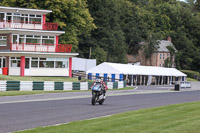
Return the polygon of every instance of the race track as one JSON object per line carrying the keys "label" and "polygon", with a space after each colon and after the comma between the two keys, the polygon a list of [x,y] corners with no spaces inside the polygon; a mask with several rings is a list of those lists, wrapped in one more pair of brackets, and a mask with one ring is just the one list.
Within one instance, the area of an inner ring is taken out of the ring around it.
{"label": "race track", "polygon": [[[0,103],[0,133],[4,133],[9,132],[16,131],[33,128],[40,126],[45,126],[58,124],[62,123],[66,123],[72,121],[88,119],[93,118],[110,115],[118,113],[146,108],[154,107],[172,104],[183,103],[187,102],[200,101],[200,91],[196,90],[198,91],[171,92],[160,93],[136,94],[113,96],[108,96],[106,100],[104,105],[99,105],[91,106],[91,98],[88,97],[84,98],[67,99],[53,100],[54,99],[43,101],[26,102],[8,103]],[[84,95],[89,94],[91,92],[84,92]],[[112,93],[111,91],[107,94]]]}

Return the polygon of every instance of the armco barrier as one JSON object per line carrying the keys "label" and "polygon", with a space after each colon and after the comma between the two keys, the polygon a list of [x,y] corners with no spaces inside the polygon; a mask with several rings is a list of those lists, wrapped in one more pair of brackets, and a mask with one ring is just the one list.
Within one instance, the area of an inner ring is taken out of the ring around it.
{"label": "armco barrier", "polygon": [[54,91],[54,82],[52,81],[45,81],[44,84],[44,91]]}
{"label": "armco barrier", "polygon": [[33,81],[33,90],[44,90],[44,82],[38,81]]}
{"label": "armco barrier", "polygon": [[7,91],[19,91],[20,89],[20,81],[7,81]]}
{"label": "armco barrier", "polygon": [[0,81],[0,91],[6,91],[7,89],[7,81]]}
{"label": "armco barrier", "polygon": [[34,81],[21,81],[20,84],[20,91],[32,91],[33,86],[32,82]]}
{"label": "armco barrier", "polygon": [[64,85],[63,82],[55,82],[54,85],[55,90],[63,90],[64,89]]}
{"label": "armco barrier", "polygon": [[118,87],[118,82],[113,82],[113,89],[117,89]]}
{"label": "armco barrier", "polygon": [[80,82],[73,82],[73,84],[72,82],[73,86],[72,90],[80,90]]}
{"label": "armco barrier", "polygon": [[72,90],[73,86],[72,88],[72,82],[64,82],[64,90]]}
{"label": "armco barrier", "polygon": [[[34,91],[41,90],[46,91],[63,90],[89,90],[93,83],[91,82],[62,82],[44,81],[0,81],[0,91]],[[119,82],[106,82],[108,89],[124,88],[124,85],[126,85],[123,80]]]}

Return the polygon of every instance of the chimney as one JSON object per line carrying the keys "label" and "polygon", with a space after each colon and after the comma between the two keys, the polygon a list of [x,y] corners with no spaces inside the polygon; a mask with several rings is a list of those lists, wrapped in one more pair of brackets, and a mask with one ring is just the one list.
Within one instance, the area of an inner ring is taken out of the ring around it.
{"label": "chimney", "polygon": [[170,36],[166,39],[171,42],[172,40]]}

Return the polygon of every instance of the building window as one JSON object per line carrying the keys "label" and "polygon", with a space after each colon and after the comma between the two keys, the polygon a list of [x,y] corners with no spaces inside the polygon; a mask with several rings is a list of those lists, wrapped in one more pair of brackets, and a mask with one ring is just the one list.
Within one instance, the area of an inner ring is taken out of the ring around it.
{"label": "building window", "polygon": [[37,58],[32,57],[31,63],[31,67],[34,68],[68,68],[69,62],[69,60],[65,58],[39,58],[35,57]]}
{"label": "building window", "polygon": [[38,58],[32,58],[31,63],[31,67],[34,68],[38,68],[39,65],[37,64],[39,63]]}
{"label": "building window", "polygon": [[163,53],[163,59],[165,59],[165,53]]}
{"label": "building window", "polygon": [[6,66],[6,58],[4,57],[0,57],[0,68],[2,68]]}
{"label": "building window", "polygon": [[31,35],[13,35],[13,43],[16,44],[19,42],[19,44],[25,44],[23,43],[28,44],[55,44],[55,36],[47,36]]}
{"label": "building window", "polygon": [[167,53],[167,57],[169,57],[169,53]]}
{"label": "building window", "polygon": [[2,14],[1,12],[0,19],[5,20],[9,22],[18,23],[33,24],[40,24],[41,26],[42,22],[41,24],[42,20],[42,15],[25,14],[15,13],[5,13],[5,16],[3,12]]}
{"label": "building window", "polygon": [[160,59],[162,59],[162,54],[160,52]]}
{"label": "building window", "polygon": [[0,36],[0,46],[6,46],[7,44],[7,37],[5,36]]}
{"label": "building window", "polygon": [[68,64],[67,63],[69,62],[63,61],[56,61],[55,64],[55,68],[67,68]]}
{"label": "building window", "polygon": [[11,67],[20,67],[20,63],[21,61],[20,57],[11,57],[11,61],[10,59],[11,63]]}

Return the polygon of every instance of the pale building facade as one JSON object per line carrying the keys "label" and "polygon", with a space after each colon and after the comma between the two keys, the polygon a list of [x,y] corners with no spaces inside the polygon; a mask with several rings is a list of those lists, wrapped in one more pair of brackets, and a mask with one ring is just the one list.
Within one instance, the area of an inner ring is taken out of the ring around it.
{"label": "pale building facade", "polygon": [[58,25],[57,23],[52,23],[46,22],[46,14],[51,13],[51,10],[46,10],[30,9],[22,8],[6,7],[0,6],[0,75],[3,68],[8,68],[7,75],[26,76],[72,76],[72,57],[77,56],[79,53],[71,53],[72,45],[66,44],[59,44],[59,35],[64,34],[64,31],[57,31]]}

